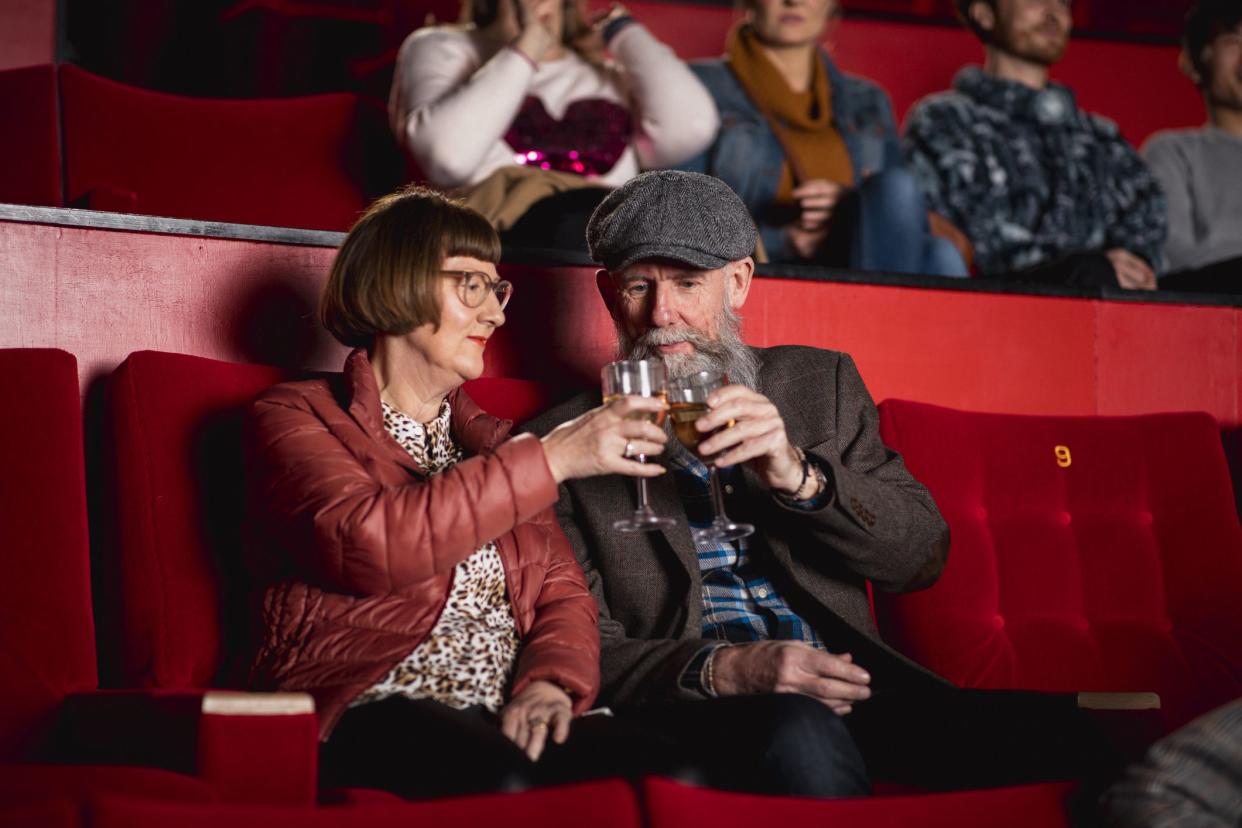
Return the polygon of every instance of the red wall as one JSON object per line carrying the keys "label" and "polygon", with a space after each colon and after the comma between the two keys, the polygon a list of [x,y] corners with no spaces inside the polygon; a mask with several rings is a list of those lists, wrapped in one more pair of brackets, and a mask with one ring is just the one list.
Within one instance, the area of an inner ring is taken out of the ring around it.
{"label": "red wall", "polygon": [[55,62],[57,0],[3,0],[0,4],[0,70]]}
{"label": "red wall", "polygon": [[[745,312],[746,339],[755,344],[802,343],[852,352],[876,399],[900,397],[984,411],[1077,414],[1122,414],[1191,409],[1208,411],[1230,429],[1241,423],[1239,308],[1163,305],[826,282],[808,282],[759,277]],[[337,369],[344,351],[318,330],[313,317],[317,293],[332,256],[332,249],[0,222],[0,347],[55,346],[79,356],[84,389],[118,364],[129,351],[150,348],[221,358],[324,369]],[[553,381],[567,386],[591,384],[613,349],[612,331],[588,268],[504,267],[517,288],[506,324],[489,350],[489,373]]]}

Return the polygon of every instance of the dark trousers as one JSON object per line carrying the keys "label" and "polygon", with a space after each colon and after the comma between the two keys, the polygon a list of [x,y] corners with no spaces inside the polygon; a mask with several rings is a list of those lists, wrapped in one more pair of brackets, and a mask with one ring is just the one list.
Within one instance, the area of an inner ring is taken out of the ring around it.
{"label": "dark trousers", "polygon": [[532,204],[516,223],[500,235],[506,248],[551,249],[586,253],[586,226],[594,210],[610,190],[599,187],[582,187],[550,195]]}
{"label": "dark trousers", "polygon": [[1116,271],[1108,257],[1103,253],[1080,253],[1068,255],[1055,261],[1024,270],[1005,275],[1005,280],[1035,284],[1077,287],[1119,287]]}
{"label": "dark trousers", "polygon": [[857,704],[845,722],[857,742],[873,779],[937,790],[1002,786],[1054,780],[1078,780],[1099,791],[1120,772],[1124,760],[1089,713],[1078,709],[1073,694],[1049,694],[1020,691],[976,690],[942,687],[907,691],[880,691],[869,700]]}
{"label": "dark trousers", "polygon": [[321,787],[377,787],[411,798],[525,789],[532,786],[620,776],[634,779],[653,773],[729,790],[827,797],[865,795],[869,790],[863,762],[844,724],[818,703],[801,696],[771,695],[712,699],[699,702],[635,705],[616,709],[615,716],[593,715],[576,718],[565,745],[549,744],[539,762],[532,762],[500,732],[498,717],[480,708],[457,710],[432,701],[394,698],[348,710],[320,750]]}
{"label": "dark trousers", "polygon": [[1178,272],[1161,278],[1159,282],[1160,289],[1174,291],[1231,294],[1242,294],[1242,257],[1215,263],[1195,270]]}

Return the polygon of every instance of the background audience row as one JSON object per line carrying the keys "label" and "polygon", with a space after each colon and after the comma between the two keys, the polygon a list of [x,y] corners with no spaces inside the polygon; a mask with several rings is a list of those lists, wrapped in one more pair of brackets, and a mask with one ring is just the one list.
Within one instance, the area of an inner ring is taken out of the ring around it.
{"label": "background audience row", "polygon": [[958,0],[958,14],[984,45],[984,65],[962,69],[950,90],[923,100],[910,113],[900,140],[887,95],[873,83],[841,73],[821,45],[840,13],[836,0],[749,0],[727,40],[724,58],[685,65],[619,6],[591,26],[582,23],[575,5],[535,0],[501,0],[470,5],[471,25],[429,27],[413,33],[402,48],[390,104],[396,135],[433,184],[470,187],[467,200],[509,233],[508,242],[539,247],[580,247],[585,217],[606,191],[642,169],[676,166],[721,177],[743,197],[760,227],[761,255],[770,261],[810,263],[877,271],[1003,277],[1039,283],[1152,289],[1161,274],[1213,265],[1209,287],[1224,287],[1236,266],[1218,264],[1237,255],[1242,206],[1236,202],[1242,177],[1241,11],[1232,3],[1206,0],[1188,18],[1183,66],[1205,96],[1211,125],[1197,134],[1157,136],[1148,152],[1160,180],[1109,121],[1079,109],[1071,89],[1049,80],[1049,70],[1065,55],[1073,23],[1069,0]]}

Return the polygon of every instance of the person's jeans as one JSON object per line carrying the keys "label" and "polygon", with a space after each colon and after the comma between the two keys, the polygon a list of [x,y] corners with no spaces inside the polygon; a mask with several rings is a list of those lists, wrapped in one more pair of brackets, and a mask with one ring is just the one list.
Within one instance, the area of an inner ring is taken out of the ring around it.
{"label": "person's jeans", "polygon": [[842,719],[821,702],[795,693],[710,698],[697,701],[658,703],[618,708],[618,721],[636,723],[646,730],[657,733],[688,749],[708,784],[720,789],[752,793],[830,798],[869,795],[870,787],[863,759]]}
{"label": "person's jeans", "polygon": [[893,168],[867,178],[857,189],[857,214],[850,252],[850,265],[853,269],[890,273],[913,273],[966,278],[970,274],[961,256],[950,241],[931,235],[924,200],[914,177],[903,168]]}

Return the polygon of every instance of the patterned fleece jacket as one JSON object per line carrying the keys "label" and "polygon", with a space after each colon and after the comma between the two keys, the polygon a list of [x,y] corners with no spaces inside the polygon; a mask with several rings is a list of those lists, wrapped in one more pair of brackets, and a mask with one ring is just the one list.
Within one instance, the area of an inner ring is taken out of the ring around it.
{"label": "patterned fleece jacket", "polygon": [[925,98],[909,113],[902,148],[926,195],[928,208],[949,219],[968,236],[974,246],[976,267],[982,276],[1001,275],[1052,262],[1069,254],[1123,248],[1158,267],[1167,232],[1166,200],[1151,172],[1112,122],[1079,109],[1070,89],[1054,83],[1041,91],[990,76],[977,67],[967,67],[956,76],[952,90]]}

